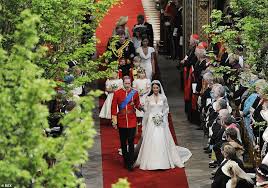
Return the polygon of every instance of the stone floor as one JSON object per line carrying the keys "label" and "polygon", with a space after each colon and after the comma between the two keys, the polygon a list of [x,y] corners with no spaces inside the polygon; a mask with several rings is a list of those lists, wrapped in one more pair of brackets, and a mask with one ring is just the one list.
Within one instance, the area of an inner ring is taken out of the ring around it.
{"label": "stone floor", "polygon": [[[180,90],[180,86],[179,73],[175,66],[177,62],[168,60],[163,56],[159,56],[158,60],[164,89],[167,96],[170,108],[172,115],[174,126],[177,138],[180,145],[189,148],[193,154],[191,158],[186,164],[186,168],[185,168],[189,185],[190,188],[209,188],[211,183],[210,176],[211,169],[208,168],[208,163],[209,159],[207,155],[203,153],[203,148],[205,143],[205,139],[203,136],[203,132],[199,130],[196,130],[197,126],[193,125],[188,122],[184,113],[183,93]],[[102,188],[103,186],[101,148],[101,143],[99,131],[99,127],[98,112],[96,108],[94,115],[96,120],[95,125],[98,133],[95,139],[95,143],[93,148],[89,152],[89,161],[84,165],[82,170],[85,178],[86,183],[88,188]]]}
{"label": "stone floor", "polygon": [[188,181],[190,188],[209,188],[211,183],[210,176],[211,169],[208,168],[208,162],[209,160],[208,155],[203,153],[203,148],[206,142],[206,140],[203,135],[203,132],[199,130],[196,130],[197,126],[189,123],[186,116],[185,117],[184,108],[183,93],[180,89],[180,79],[179,72],[176,68],[176,62],[171,60],[167,60],[164,56],[160,56],[158,62],[161,72],[161,77],[163,84],[164,89],[167,96],[173,120],[175,130],[179,145],[186,147],[190,150],[193,154],[191,158],[186,164],[186,168],[185,168]]}
{"label": "stone floor", "polygon": [[[99,111],[97,107],[94,111],[95,126],[97,133],[97,134],[94,139],[94,144],[93,148],[90,149],[89,154],[89,159],[87,163],[83,165],[82,169],[82,173],[85,179],[85,181],[87,188],[102,188],[103,186],[102,167],[102,162],[101,147],[100,128],[99,119],[98,117]],[[98,100],[95,101],[97,101],[96,105],[98,108]]]}

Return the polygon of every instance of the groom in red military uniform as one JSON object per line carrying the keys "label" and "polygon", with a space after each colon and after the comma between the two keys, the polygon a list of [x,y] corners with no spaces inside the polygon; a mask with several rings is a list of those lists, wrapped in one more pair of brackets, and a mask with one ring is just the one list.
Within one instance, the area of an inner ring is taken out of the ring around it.
{"label": "groom in red military uniform", "polygon": [[126,76],[123,79],[124,88],[120,89],[115,92],[113,97],[111,110],[113,127],[116,129],[119,128],[119,133],[122,152],[124,160],[124,165],[129,171],[133,171],[134,157],[134,141],[136,130],[137,121],[135,109],[143,110],[140,104],[139,96],[137,91],[131,88],[131,81],[130,77]]}

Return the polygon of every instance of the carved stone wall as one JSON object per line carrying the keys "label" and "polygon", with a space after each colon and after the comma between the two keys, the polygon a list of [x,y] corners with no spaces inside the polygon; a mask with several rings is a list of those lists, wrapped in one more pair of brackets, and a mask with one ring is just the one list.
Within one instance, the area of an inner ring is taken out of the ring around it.
{"label": "carved stone wall", "polygon": [[206,0],[198,0],[197,15],[197,23],[198,27],[197,32],[199,34],[200,38],[200,40],[205,41],[207,40],[205,33],[203,31],[202,26],[207,24],[209,23],[209,19],[210,11],[209,9],[210,1]]}
{"label": "carved stone wall", "polygon": [[183,21],[184,21],[183,25],[184,33],[184,55],[188,48],[190,35],[193,33],[198,33],[201,39],[201,40],[206,41],[207,39],[205,34],[203,31],[202,26],[208,24],[210,20],[209,18],[211,13],[212,9],[214,9],[216,5],[215,0],[184,0],[183,3],[184,17]]}
{"label": "carved stone wall", "polygon": [[196,7],[194,5],[196,0],[184,0],[183,3],[183,10],[184,14],[183,25],[183,30],[184,36],[183,34],[184,40],[184,54],[185,54],[187,49],[188,49],[190,35],[195,32],[195,13],[196,13],[195,9]]}

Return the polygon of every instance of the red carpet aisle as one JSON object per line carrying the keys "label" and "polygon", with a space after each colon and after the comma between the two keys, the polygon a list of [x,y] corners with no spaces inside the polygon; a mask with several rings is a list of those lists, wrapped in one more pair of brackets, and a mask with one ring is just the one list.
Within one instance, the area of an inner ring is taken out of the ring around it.
{"label": "red carpet aisle", "polygon": [[[164,187],[175,188],[188,188],[187,180],[184,169],[175,168],[175,169],[163,171],[164,170],[154,171],[143,171],[136,168],[133,172],[129,172],[123,168],[123,164],[122,157],[118,153],[118,149],[120,144],[118,132],[111,127],[108,122],[104,120],[100,120],[101,136],[102,161],[103,173],[103,184],[104,188],[110,188],[113,183],[117,182],[118,178],[122,178],[126,177],[131,184],[131,188],[160,188]],[[140,0],[122,0],[124,4],[120,6],[122,7],[117,6],[113,7],[109,12],[109,14],[105,17],[97,31],[97,37],[102,41],[98,46],[98,53],[102,54],[106,48],[107,41],[111,34],[113,29],[116,22],[120,16],[129,16],[128,26],[131,30],[133,26],[136,22],[136,16],[140,13],[144,13],[142,5]],[[169,116],[170,128],[175,141],[177,142],[172,122],[171,116]],[[101,97],[98,103],[101,107],[104,101]]]}

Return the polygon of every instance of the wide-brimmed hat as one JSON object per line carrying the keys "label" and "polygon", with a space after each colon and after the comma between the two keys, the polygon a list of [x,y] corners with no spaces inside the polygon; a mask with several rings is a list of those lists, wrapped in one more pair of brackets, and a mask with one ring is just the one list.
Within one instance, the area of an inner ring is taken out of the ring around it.
{"label": "wide-brimmed hat", "polygon": [[267,127],[264,132],[262,136],[262,137],[265,142],[268,142],[268,127]]}
{"label": "wide-brimmed hat", "polygon": [[128,20],[128,16],[121,16],[117,22],[116,25],[118,26],[125,25],[126,24]]}
{"label": "wide-brimmed hat", "polygon": [[264,177],[267,178],[268,181],[268,166],[266,164],[262,164],[256,169],[259,174]]}
{"label": "wide-brimmed hat", "polygon": [[234,174],[242,179],[244,179],[249,182],[252,183],[253,183],[253,182],[250,176],[239,167],[238,163],[234,162],[236,161],[228,160],[225,165],[221,168],[223,173],[227,176],[229,177],[233,177],[232,176],[230,173],[231,169]]}
{"label": "wide-brimmed hat", "polygon": [[268,183],[268,165],[263,163],[256,169],[256,170],[258,177],[256,185],[259,186],[267,185]]}
{"label": "wide-brimmed hat", "polygon": [[268,110],[261,110],[260,113],[263,119],[267,122],[268,122]]}

